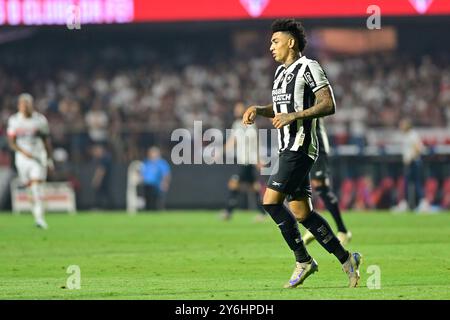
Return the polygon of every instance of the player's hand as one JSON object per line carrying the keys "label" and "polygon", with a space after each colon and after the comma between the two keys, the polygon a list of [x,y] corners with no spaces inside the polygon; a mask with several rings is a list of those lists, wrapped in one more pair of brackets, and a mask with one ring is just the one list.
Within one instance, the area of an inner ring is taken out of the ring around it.
{"label": "player's hand", "polygon": [[290,124],[291,123],[295,120],[295,117],[293,113],[278,113],[272,120],[272,122],[275,128],[280,129],[285,126]]}
{"label": "player's hand", "polygon": [[259,160],[258,163],[256,165],[257,170],[259,171],[266,166],[261,162]]}
{"label": "player's hand", "polygon": [[165,193],[168,192],[169,188],[169,184],[167,183],[162,182],[160,187],[161,191]]}
{"label": "player's hand", "polygon": [[249,125],[253,124],[257,115],[255,106],[250,106],[245,112],[243,116],[243,122],[245,125]]}

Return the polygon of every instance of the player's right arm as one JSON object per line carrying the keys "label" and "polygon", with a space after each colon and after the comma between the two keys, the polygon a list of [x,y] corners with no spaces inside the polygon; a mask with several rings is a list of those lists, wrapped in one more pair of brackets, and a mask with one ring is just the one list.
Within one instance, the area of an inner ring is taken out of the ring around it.
{"label": "player's right arm", "polygon": [[32,158],[33,158],[32,154],[21,148],[17,145],[16,140],[16,138],[17,137],[8,135],[8,140],[9,146],[14,152],[18,152],[31,159]]}
{"label": "player's right arm", "polygon": [[246,111],[243,116],[243,123],[247,125],[252,124],[253,124],[257,115],[259,115],[268,118],[274,118],[275,115],[273,110],[273,106],[274,105],[271,104],[264,106],[250,106]]}
{"label": "player's right arm", "polygon": [[106,174],[106,170],[104,166],[98,166],[95,170],[94,175],[92,181],[92,186],[95,188],[99,188]]}
{"label": "player's right arm", "polygon": [[9,146],[14,152],[18,152],[29,158],[33,158],[33,155],[19,146],[18,145],[16,141],[16,129],[15,122],[10,118],[8,122],[7,130],[8,142]]}
{"label": "player's right arm", "polygon": [[164,162],[162,162],[162,169],[163,179],[162,179],[160,187],[163,192],[168,192],[170,186],[171,178],[171,173],[169,164],[164,159]]}
{"label": "player's right arm", "polygon": [[424,150],[424,146],[419,135],[418,136],[417,132],[414,132],[414,143],[411,147],[413,148],[413,151],[411,157],[408,162],[408,164],[412,161],[416,159],[420,158],[420,157]]}
{"label": "player's right arm", "polygon": [[226,152],[227,152],[232,149],[233,149],[236,141],[236,138],[234,134],[232,134],[226,142],[225,147]]}
{"label": "player's right arm", "polygon": [[50,171],[51,173],[55,169],[53,160],[52,156],[53,152],[53,149],[50,136],[50,132],[48,123],[47,119],[43,116],[41,117],[40,128],[40,136],[43,142],[46,151],[47,157],[47,167]]}

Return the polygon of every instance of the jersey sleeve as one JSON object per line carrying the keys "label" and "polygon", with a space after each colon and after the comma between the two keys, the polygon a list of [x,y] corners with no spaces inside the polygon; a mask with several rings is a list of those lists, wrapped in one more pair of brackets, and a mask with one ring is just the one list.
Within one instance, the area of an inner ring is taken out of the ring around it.
{"label": "jersey sleeve", "polygon": [[17,133],[16,130],[16,124],[13,118],[11,118],[8,120],[7,129],[7,136],[10,137],[15,137]]}
{"label": "jersey sleeve", "polygon": [[325,73],[320,65],[317,61],[314,60],[310,62],[306,68],[303,76],[306,83],[309,85],[313,92],[315,92],[320,89],[330,84],[328,79]]}

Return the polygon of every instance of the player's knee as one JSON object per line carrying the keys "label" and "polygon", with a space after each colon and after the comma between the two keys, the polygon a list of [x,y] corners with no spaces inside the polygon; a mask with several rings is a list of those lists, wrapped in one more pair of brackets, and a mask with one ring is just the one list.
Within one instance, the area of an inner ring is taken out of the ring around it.
{"label": "player's knee", "polygon": [[313,209],[312,204],[309,198],[306,198],[300,201],[293,201],[289,204],[291,212],[292,212],[296,220],[301,223],[302,222],[310,215]]}

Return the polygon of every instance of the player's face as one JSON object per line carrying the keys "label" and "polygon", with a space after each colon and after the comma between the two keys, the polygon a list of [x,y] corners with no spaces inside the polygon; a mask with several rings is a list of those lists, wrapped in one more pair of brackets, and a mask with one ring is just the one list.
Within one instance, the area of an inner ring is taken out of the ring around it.
{"label": "player's face", "polygon": [[234,116],[237,118],[241,118],[245,112],[245,107],[242,103],[238,103],[235,107],[234,112]]}
{"label": "player's face", "polygon": [[287,59],[289,55],[290,47],[291,43],[290,42],[291,37],[287,34],[282,32],[276,32],[272,34],[270,50],[275,61],[279,62],[280,63],[284,63]]}
{"label": "player's face", "polygon": [[406,120],[401,120],[399,126],[401,131],[406,132],[409,130],[410,126],[409,122]]}
{"label": "player's face", "polygon": [[154,148],[150,148],[148,151],[148,155],[147,153],[148,158],[153,159],[151,160],[158,159],[160,157],[160,153],[159,149]]}
{"label": "player's face", "polygon": [[28,100],[24,99],[19,99],[18,104],[18,108],[19,112],[28,117],[32,114],[33,110],[33,106],[32,105]]}

